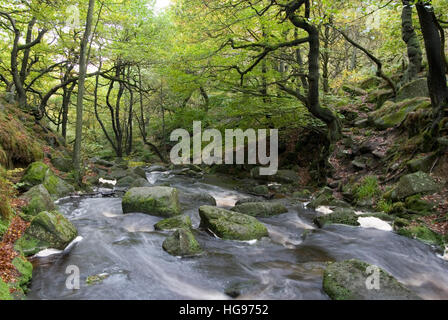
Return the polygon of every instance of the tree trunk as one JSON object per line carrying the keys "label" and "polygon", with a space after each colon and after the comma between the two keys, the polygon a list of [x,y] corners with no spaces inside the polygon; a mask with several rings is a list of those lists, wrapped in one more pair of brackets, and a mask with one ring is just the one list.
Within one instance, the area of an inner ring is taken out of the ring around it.
{"label": "tree trunk", "polygon": [[87,72],[87,66],[88,62],[87,51],[88,40],[90,36],[92,26],[93,14],[95,4],[95,0],[89,0],[89,4],[86,22],[86,27],[81,44],[80,53],[79,66],[79,70],[78,91],[76,113],[77,113],[76,120],[76,136],[73,155],[73,162],[75,174],[75,179],[76,183],[81,184],[82,175],[81,170],[81,146],[82,138],[83,116],[83,101],[85,90],[85,80]]}
{"label": "tree trunk", "polygon": [[422,52],[418,38],[413,25],[413,7],[409,0],[403,0],[402,21],[402,40],[406,43],[407,47],[407,53],[409,61],[409,64],[401,84],[405,84],[410,81],[416,78],[422,67]]}
{"label": "tree trunk", "polygon": [[428,84],[433,110],[433,114],[434,118],[432,132],[434,138],[438,135],[438,125],[443,116],[444,108],[447,108],[448,102],[448,90],[446,82],[445,67],[444,57],[442,56],[441,51],[442,44],[438,28],[438,23],[434,13],[433,8],[428,6],[427,2],[419,1],[416,5],[424,40],[429,67]]}

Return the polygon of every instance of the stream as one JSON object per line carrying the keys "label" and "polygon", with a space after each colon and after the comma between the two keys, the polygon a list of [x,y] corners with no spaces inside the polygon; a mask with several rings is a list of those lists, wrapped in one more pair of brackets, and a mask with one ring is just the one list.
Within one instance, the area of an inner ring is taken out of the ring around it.
{"label": "stream", "polygon": [[[424,299],[448,299],[448,261],[441,259],[433,248],[421,242],[403,237],[391,232],[365,228],[333,225],[318,230],[311,221],[316,213],[297,201],[281,199],[290,212],[275,217],[259,219],[267,226],[270,236],[259,241],[239,242],[218,239],[203,231],[197,231],[196,236],[205,253],[196,257],[182,259],[171,256],[162,249],[162,242],[171,233],[154,230],[154,224],[162,218],[141,214],[122,214],[121,198],[97,197],[73,197],[59,200],[60,212],[73,222],[83,239],[69,250],[46,257],[33,259],[34,269],[32,283],[27,298],[32,300],[51,299],[75,300],[106,299],[232,299],[224,293],[227,287],[237,284],[243,287],[240,299],[330,299],[322,290],[322,276],[327,262],[355,258],[380,266]],[[147,174],[148,180],[153,185],[170,184],[181,192],[180,200],[184,213],[190,216],[196,229],[199,225],[198,207],[204,204],[191,195],[207,193],[213,196],[220,207],[232,207],[236,201],[250,196],[234,190],[235,181],[227,177],[208,176],[200,180],[165,172],[152,172]],[[67,276],[66,271],[69,266],[77,266],[80,272],[80,290],[66,288]],[[99,274],[108,275],[102,282],[90,285],[86,283],[87,277]]]}

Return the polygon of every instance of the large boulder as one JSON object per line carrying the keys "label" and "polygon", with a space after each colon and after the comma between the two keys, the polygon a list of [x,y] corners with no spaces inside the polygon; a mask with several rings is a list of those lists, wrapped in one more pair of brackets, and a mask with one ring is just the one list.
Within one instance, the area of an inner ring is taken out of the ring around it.
{"label": "large boulder", "polygon": [[163,242],[162,246],[165,251],[174,256],[189,256],[196,255],[202,252],[202,249],[191,231],[186,229],[179,229],[174,232],[174,234],[169,237]]}
{"label": "large boulder", "polygon": [[369,120],[376,128],[380,130],[384,130],[390,128],[400,125],[405,119],[409,113],[420,110],[430,110],[431,106],[431,102],[429,98],[419,97],[416,98],[403,100],[399,102],[387,101],[378,111],[372,112],[369,116]]}
{"label": "large boulder", "polygon": [[418,194],[432,194],[439,191],[442,186],[438,183],[429,175],[420,171],[415,173],[409,174],[401,177],[397,186],[392,192],[391,197],[395,200],[400,200]]}
{"label": "large boulder", "polygon": [[272,202],[249,202],[237,205],[231,210],[233,211],[245,214],[256,217],[268,217],[288,212],[288,210],[285,206],[280,203]]}
{"label": "large boulder", "polygon": [[181,211],[178,196],[178,192],[176,188],[156,186],[158,187],[149,187],[133,188],[128,191],[123,198],[122,203],[123,212],[125,213],[138,212],[157,216],[170,217],[181,214]]}
{"label": "large boulder", "polygon": [[429,92],[427,79],[425,78],[421,78],[410,82],[405,85],[401,88],[400,89],[397,94],[396,101],[400,101],[417,97],[429,97]]}
{"label": "large boulder", "polygon": [[174,230],[183,228],[184,229],[191,229],[192,227],[192,223],[190,217],[186,215],[180,215],[174,217],[165,219],[160,221],[154,225],[155,230]]}
{"label": "large boulder", "polygon": [[43,183],[44,180],[49,169],[49,168],[45,163],[41,162],[34,162],[28,166],[23,177],[22,176],[21,182],[25,190],[29,190],[32,187]]}
{"label": "large boulder", "polygon": [[74,192],[75,190],[73,186],[69,184],[65,181],[57,176],[50,170],[48,170],[45,177],[43,184],[44,186],[48,191],[54,200],[55,199],[61,198],[70,194]]}
{"label": "large boulder", "polygon": [[24,200],[28,203],[21,209],[25,214],[34,216],[38,214],[43,211],[51,211],[56,209],[55,205],[48,191],[44,186],[45,185],[40,184],[31,188],[31,189],[20,197],[21,200]]}
{"label": "large boulder", "polygon": [[260,239],[263,237],[268,236],[267,228],[255,218],[251,216],[223,209],[211,206],[201,206],[199,209],[199,213],[201,220],[200,227],[209,230],[222,239],[231,240],[240,240],[244,241],[256,239]]}
{"label": "large boulder", "polygon": [[56,211],[45,211],[40,213],[32,219],[29,227],[26,231],[24,235],[16,244],[19,248],[19,250],[23,252],[27,255],[31,255],[43,250],[51,248],[61,250],[65,249],[77,236],[77,230],[73,224],[60,213]]}
{"label": "large boulder", "polygon": [[[323,288],[330,298],[334,300],[421,300],[418,296],[408,289],[391,275],[379,267],[357,260],[353,259],[344,261],[332,263],[328,266],[324,272],[323,283]],[[373,276],[376,271],[379,276],[378,280],[379,290],[368,286],[375,283],[373,279],[369,282],[369,276]]]}

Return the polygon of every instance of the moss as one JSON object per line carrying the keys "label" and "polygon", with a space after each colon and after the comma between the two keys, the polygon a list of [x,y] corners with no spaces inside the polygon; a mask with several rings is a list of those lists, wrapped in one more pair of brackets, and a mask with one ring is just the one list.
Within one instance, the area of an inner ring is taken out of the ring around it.
{"label": "moss", "polygon": [[384,199],[382,199],[377,203],[376,208],[378,210],[387,213],[391,213],[393,209],[393,204],[391,201]]}
{"label": "moss", "polygon": [[353,226],[359,226],[358,217],[353,210],[349,209],[340,209],[328,215],[321,216],[314,218],[313,222],[320,228],[322,228],[327,225],[332,224],[341,224]]}
{"label": "moss", "polygon": [[100,275],[95,275],[87,277],[86,282],[89,285],[93,285],[101,283],[101,282],[109,277],[109,275],[107,274],[98,274]]}
{"label": "moss", "polygon": [[22,251],[26,254],[34,254],[45,249],[52,248],[62,250],[72,241],[77,237],[77,231],[73,224],[62,215],[56,211],[52,211],[50,212],[42,212],[32,219],[30,227],[26,231],[24,235],[16,245]]}
{"label": "moss", "polygon": [[285,206],[280,203],[270,202],[248,202],[236,206],[231,210],[233,211],[245,214],[256,217],[268,217],[281,214],[288,212],[288,210]]}
{"label": "moss", "polygon": [[444,242],[442,236],[423,225],[414,226],[399,228],[397,231],[397,233],[403,236],[410,238],[419,240],[428,244],[435,245],[443,247]]}
{"label": "moss", "polygon": [[26,184],[27,187],[30,188],[36,185],[42,184],[46,176],[47,172],[50,168],[45,164],[41,162],[34,162],[27,168],[24,175],[21,180],[22,183]]}
{"label": "moss", "polygon": [[231,211],[210,206],[203,206],[199,208],[199,214],[201,218],[201,223],[200,227],[211,231],[219,237],[228,240],[240,240],[244,241],[258,239],[269,235],[268,234],[267,228],[255,218],[244,214],[233,212]]}
{"label": "moss", "polygon": [[362,200],[374,198],[380,194],[381,192],[379,188],[378,180],[377,177],[371,176],[366,176],[363,180],[359,185],[355,187],[354,191],[354,195],[357,200]]}
{"label": "moss", "polygon": [[190,230],[184,229],[177,229],[173,235],[169,237],[164,241],[162,246],[165,251],[172,255],[177,256],[189,256],[198,254],[202,252],[202,249],[199,244]]}
{"label": "moss", "polygon": [[17,283],[22,289],[26,287],[31,280],[32,276],[33,267],[31,263],[24,258],[19,256],[15,258],[12,262],[13,264],[20,274],[20,276]]}
{"label": "moss", "polygon": [[406,202],[406,209],[412,213],[423,215],[430,215],[434,213],[434,209],[435,205],[432,203],[428,201],[421,199],[420,195],[416,195],[407,198],[405,204]]}
{"label": "moss", "polygon": [[53,198],[56,199],[66,196],[71,193],[74,192],[74,187],[55,175],[51,170],[49,170],[46,175],[43,184]]}
{"label": "moss", "polygon": [[9,287],[0,277],[0,300],[13,300],[13,297],[11,296]]}
{"label": "moss", "polygon": [[166,187],[151,187],[147,188],[132,188],[126,193],[122,200],[123,213],[139,212],[164,217],[170,217],[180,215],[181,211],[179,202],[177,189]]}
{"label": "moss", "polygon": [[185,215],[181,215],[174,217],[170,218],[160,221],[154,226],[156,230],[173,230],[181,228],[187,229],[191,229],[192,227],[192,223],[190,217]]}
{"label": "moss", "polygon": [[38,214],[43,211],[51,211],[56,209],[53,201],[49,193],[43,185],[39,185],[32,188],[20,198],[27,201],[29,203],[25,206],[21,208],[24,214],[34,216]]}

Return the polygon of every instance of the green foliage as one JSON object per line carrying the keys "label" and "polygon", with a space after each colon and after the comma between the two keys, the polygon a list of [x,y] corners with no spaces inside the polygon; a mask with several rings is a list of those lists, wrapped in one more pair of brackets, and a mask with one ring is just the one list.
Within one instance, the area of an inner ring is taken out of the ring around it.
{"label": "green foliage", "polygon": [[380,191],[377,177],[371,176],[366,176],[363,180],[356,188],[354,192],[356,199],[361,200],[372,198],[374,198],[381,194],[381,189]]}

